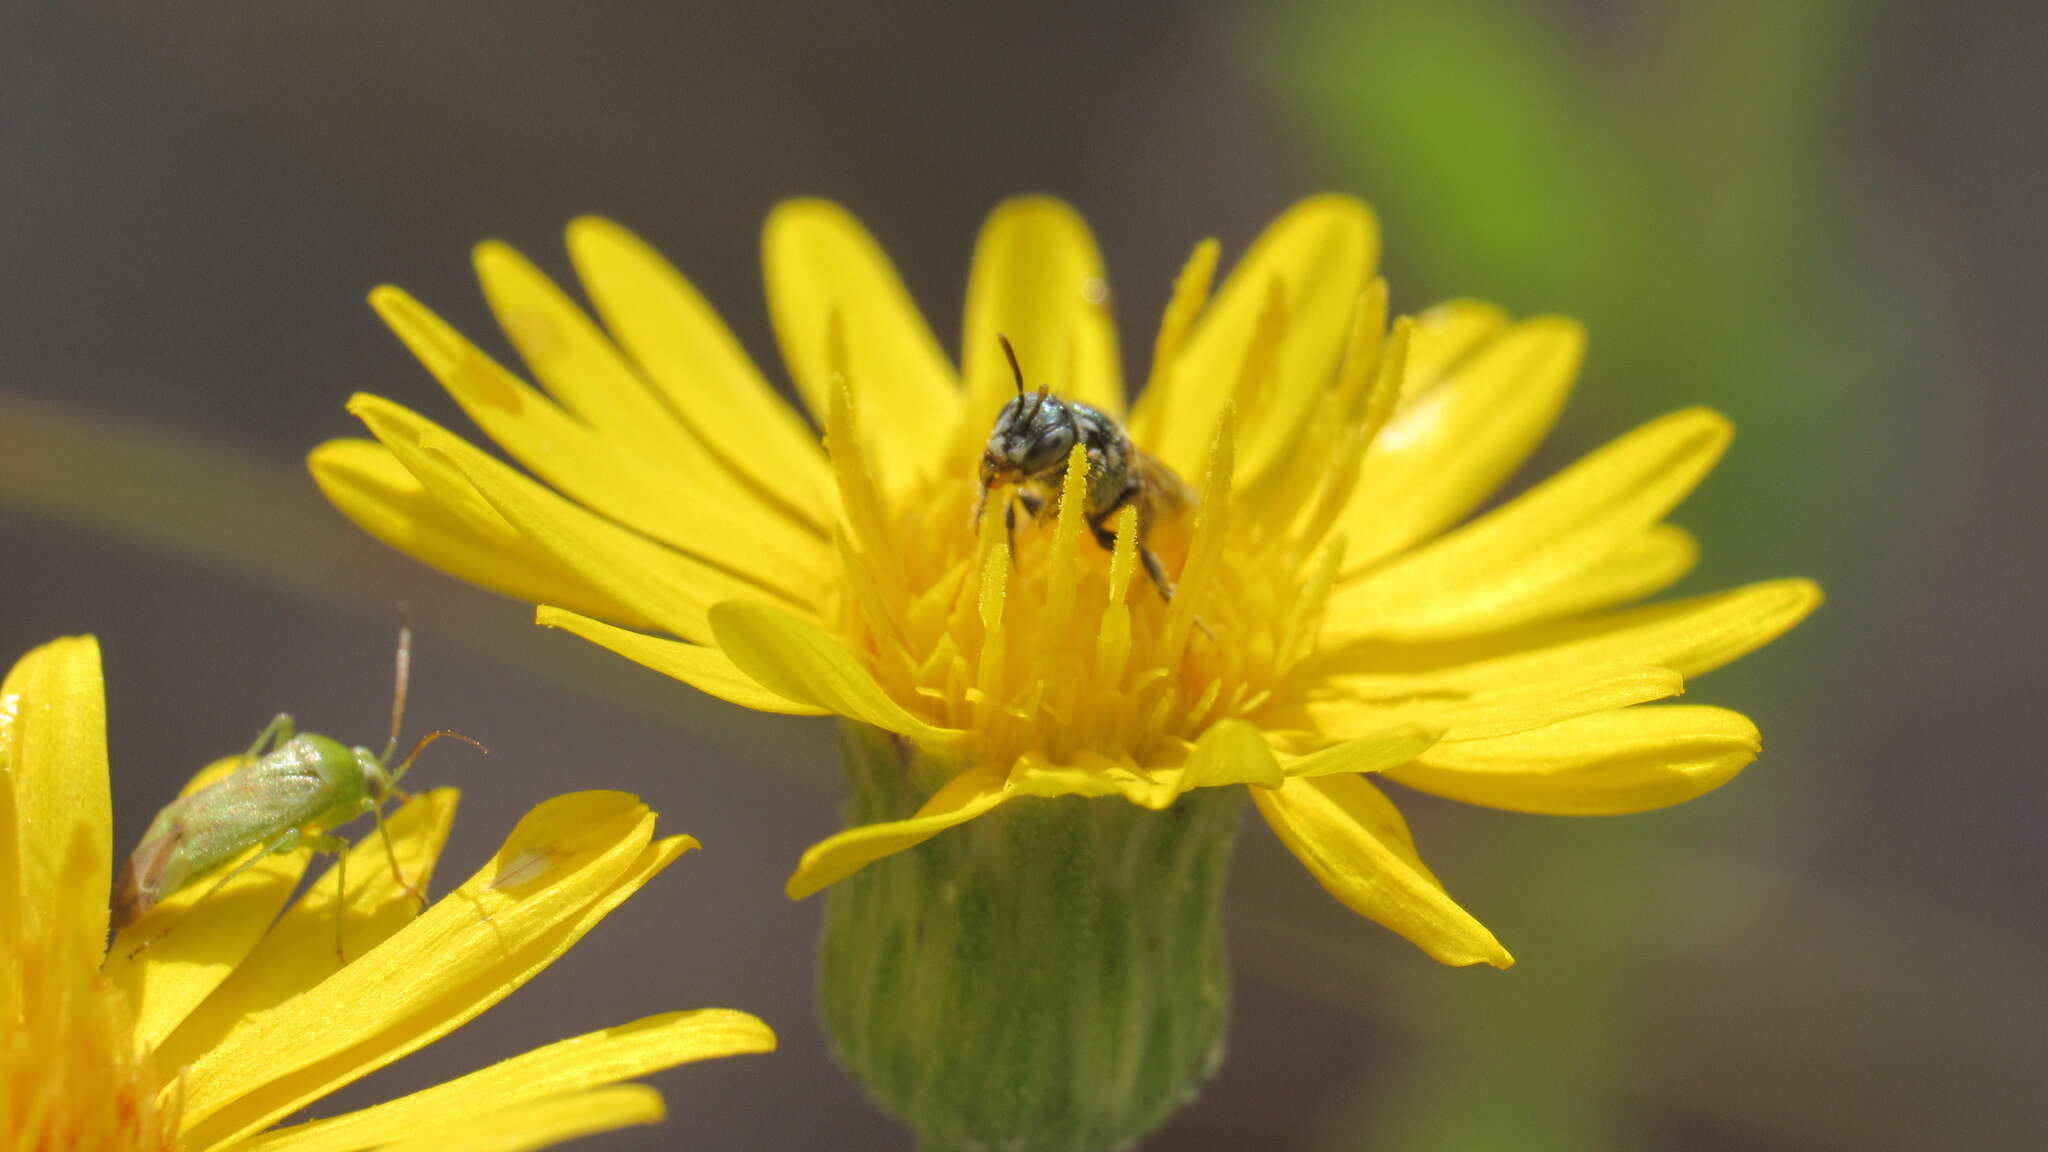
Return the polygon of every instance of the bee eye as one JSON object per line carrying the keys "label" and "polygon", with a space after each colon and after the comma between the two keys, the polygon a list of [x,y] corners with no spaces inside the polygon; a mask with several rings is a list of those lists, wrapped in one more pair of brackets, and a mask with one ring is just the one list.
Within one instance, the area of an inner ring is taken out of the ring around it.
{"label": "bee eye", "polygon": [[1074,431],[1071,426],[1065,424],[1042,430],[1040,435],[1029,445],[1025,466],[1028,471],[1037,472],[1060,465],[1074,444]]}

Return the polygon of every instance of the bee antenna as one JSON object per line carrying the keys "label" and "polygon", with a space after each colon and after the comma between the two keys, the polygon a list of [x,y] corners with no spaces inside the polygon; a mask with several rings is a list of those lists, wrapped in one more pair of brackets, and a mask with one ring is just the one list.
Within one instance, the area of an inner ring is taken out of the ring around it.
{"label": "bee antenna", "polygon": [[488,754],[488,748],[477,740],[452,730],[434,730],[422,737],[414,746],[397,769],[390,773],[390,784],[395,785],[409,770],[413,763],[425,748],[439,738],[448,737],[457,739],[475,748],[481,753]]}
{"label": "bee antenna", "polygon": [[1024,395],[1024,385],[1022,371],[1012,346],[1005,335],[998,333],[997,338],[1012,370],[1017,393],[1020,398]]}
{"label": "bee antenna", "polygon": [[381,760],[388,763],[398,744],[409,686],[412,632],[410,626],[408,606],[402,602],[398,605],[400,625],[395,658],[395,679],[389,738]]}

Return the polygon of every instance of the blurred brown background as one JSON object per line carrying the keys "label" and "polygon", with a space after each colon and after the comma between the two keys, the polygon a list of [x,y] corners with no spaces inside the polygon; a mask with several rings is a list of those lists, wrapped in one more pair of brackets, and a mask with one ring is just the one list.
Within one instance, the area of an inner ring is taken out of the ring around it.
{"label": "blurred brown background", "polygon": [[1791,638],[1695,687],[1694,698],[1744,708],[1768,734],[1764,759],[1730,787],[1685,808],[1617,821],[1521,817],[1403,798],[1434,867],[1521,958],[1511,973],[1446,970],[1329,901],[1260,827],[1247,825],[1231,899],[1238,990],[1231,1057],[1206,1096],[1153,1142],[1160,1149],[2022,1148],[2044,1146],[2041,810],[2048,794],[2040,721],[2044,159],[2041,7],[1382,0],[1351,5],[1213,4],[1092,15],[1054,6],[662,4],[16,5],[0,30],[0,649],[7,658],[60,631],[97,631],[106,647],[119,839],[128,845],[180,779],[288,707],[311,729],[362,740],[382,731],[394,601],[409,601],[420,632],[413,720],[485,738],[488,761],[437,750],[422,776],[466,789],[440,887],[470,872],[532,803],[575,786],[632,788],[705,843],[531,986],[454,1037],[345,1094],[362,1104],[571,1033],[678,1006],[740,1006],[777,1026],[783,1051],[660,1075],[673,1119],[609,1146],[771,1149],[903,1147],[824,1057],[809,998],[815,906],[786,903],[779,886],[803,845],[834,828],[838,786],[828,723],[760,717],[705,700],[381,549],[320,503],[299,462],[307,447],[355,430],[340,405],[358,387],[461,421],[361,302],[374,283],[396,280],[500,349],[468,273],[467,246],[496,235],[564,274],[559,228],[577,212],[612,214],[663,247],[772,367],[754,241],[768,206],[794,193],[841,198],[875,230],[950,343],[978,218],[1003,194],[1039,188],[1068,196],[1098,228],[1136,356],[1188,245],[1213,232],[1234,252],[1292,198],[1327,187],[1359,192],[1380,208],[1399,307],[1463,293],[1587,318],[1594,346],[1580,389],[1537,474],[1652,414],[1697,401],[1728,411],[1742,431],[1728,460],[1679,516],[1707,545],[1694,589],[1789,572],[1820,577],[1832,602]]}

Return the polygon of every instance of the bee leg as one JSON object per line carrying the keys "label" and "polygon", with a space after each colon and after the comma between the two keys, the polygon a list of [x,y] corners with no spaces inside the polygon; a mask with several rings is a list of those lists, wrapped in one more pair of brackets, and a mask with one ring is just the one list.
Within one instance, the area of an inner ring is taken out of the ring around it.
{"label": "bee leg", "polygon": [[985,512],[991,489],[990,484],[985,481],[980,485],[978,495],[970,523],[972,527],[978,529]]}
{"label": "bee leg", "polygon": [[[1138,556],[1148,576],[1166,602],[1171,603],[1176,586],[1166,572],[1162,563],[1149,547],[1141,542],[1137,545]],[[1099,546],[1107,552],[1114,554],[1117,541],[1116,533],[1105,524],[1109,513],[1090,524],[1092,533]]]}
{"label": "bee leg", "polygon": [[1011,562],[1013,567],[1017,564],[1016,530],[1016,508],[1021,504],[1027,516],[1036,519],[1045,504],[1043,496],[1019,488],[1006,503],[1005,510],[1006,539],[1009,546]]}
{"label": "bee leg", "polygon": [[1138,549],[1139,557],[1148,575],[1166,602],[1170,603],[1174,595],[1175,587],[1157,556],[1145,545],[1139,544]]}
{"label": "bee leg", "polygon": [[[1171,604],[1175,591],[1175,585],[1167,574],[1161,561],[1146,545],[1140,543],[1137,548],[1138,554],[1148,576],[1159,591],[1164,601]],[[1100,525],[1095,525],[1094,534],[1101,547],[1113,552],[1116,540],[1115,533]],[[1192,621],[1204,635],[1214,639],[1214,633],[1198,614]]]}

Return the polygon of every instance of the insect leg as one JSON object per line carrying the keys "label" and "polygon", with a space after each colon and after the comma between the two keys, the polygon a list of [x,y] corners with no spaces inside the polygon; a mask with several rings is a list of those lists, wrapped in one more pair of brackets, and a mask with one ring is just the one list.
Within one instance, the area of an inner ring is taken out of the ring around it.
{"label": "insect leg", "polygon": [[389,835],[380,805],[371,808],[379,837],[383,844],[394,877],[399,884],[413,899],[423,911],[429,902],[426,895],[406,878],[399,864],[393,843]]}
{"label": "insect leg", "polygon": [[302,842],[315,852],[333,854],[336,858],[337,889],[335,915],[335,946],[338,959],[346,965],[346,957],[343,931],[346,902],[346,862],[350,843],[343,838],[326,833],[314,833],[302,837]]}
{"label": "insect leg", "polygon": [[1174,595],[1175,587],[1157,556],[1146,546],[1141,543],[1138,547],[1139,557],[1149,577],[1158,589],[1164,600],[1170,603]]}
{"label": "insect leg", "polygon": [[346,956],[344,931],[346,902],[346,878],[345,874],[347,855],[344,845],[344,850],[337,852],[335,869],[337,877],[336,907],[334,916],[335,930],[335,949],[338,960],[345,966],[347,962]]}
{"label": "insect leg", "polygon": [[265,751],[265,746],[269,745],[273,749],[290,740],[295,734],[295,727],[292,715],[285,713],[279,713],[266,725],[244,755],[245,759],[254,759]]}
{"label": "insect leg", "polygon": [[[1109,519],[1130,503],[1138,490],[1136,484],[1127,487],[1113,500],[1090,519],[1089,524],[1095,539],[1105,551],[1115,552],[1116,532],[1108,527]],[[1171,602],[1175,588],[1162,563],[1144,542],[1143,508],[1141,511],[1136,551],[1148,575],[1166,602]]]}

